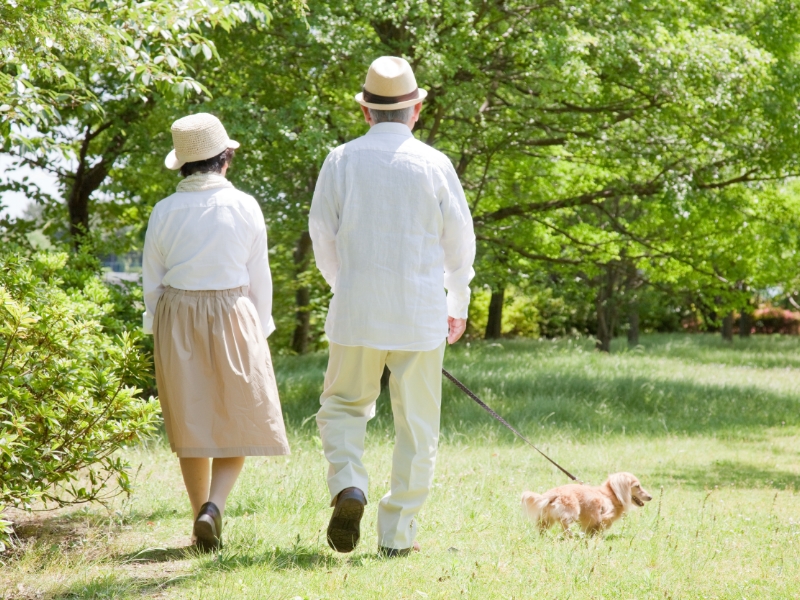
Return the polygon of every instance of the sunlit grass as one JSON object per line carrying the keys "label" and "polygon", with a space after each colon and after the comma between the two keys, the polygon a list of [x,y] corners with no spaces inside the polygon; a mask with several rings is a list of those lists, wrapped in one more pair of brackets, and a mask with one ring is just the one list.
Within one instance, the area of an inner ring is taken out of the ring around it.
{"label": "sunlit grass", "polygon": [[541,536],[519,516],[519,496],[524,489],[543,490],[566,482],[564,477],[445,381],[442,441],[434,490],[420,517],[421,554],[390,562],[376,558],[376,503],[388,487],[392,431],[388,401],[381,397],[377,418],[371,423],[367,459],[372,478],[361,546],[350,556],[330,552],[323,537],[329,514],[324,462],[312,417],[317,407],[326,356],[280,357],[277,368],[294,455],[278,459],[250,458],[226,513],[225,548],[219,556],[197,556],[187,549],[191,525],[177,462],[160,440],[128,453],[132,464],[139,466],[136,495],[107,509],[96,507],[41,516],[20,528],[22,548],[1,559],[0,598],[209,598],[795,598],[800,596],[800,461],[800,339],[758,338],[727,344],[715,336],[661,335],[644,337],[641,347],[629,352],[621,343],[610,357],[594,353],[589,340],[481,342],[448,350],[445,366],[567,468],[595,484],[617,469],[633,471],[656,499],[615,526],[603,537],[565,539],[554,532]]}

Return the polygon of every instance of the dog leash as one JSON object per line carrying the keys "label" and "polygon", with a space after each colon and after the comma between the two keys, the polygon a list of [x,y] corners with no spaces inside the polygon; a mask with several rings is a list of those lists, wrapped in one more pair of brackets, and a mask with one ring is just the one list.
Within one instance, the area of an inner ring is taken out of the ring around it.
{"label": "dog leash", "polygon": [[484,402],[474,393],[450,373],[446,369],[442,368],[443,375],[452,382],[462,391],[497,420],[561,471],[572,480],[584,485],[584,482],[569,472],[540,450],[516,429]]}

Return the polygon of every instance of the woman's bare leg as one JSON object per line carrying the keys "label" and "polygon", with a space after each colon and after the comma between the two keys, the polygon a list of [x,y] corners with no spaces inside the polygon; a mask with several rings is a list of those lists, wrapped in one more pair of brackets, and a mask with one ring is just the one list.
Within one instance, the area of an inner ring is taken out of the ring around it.
{"label": "woman's bare leg", "polygon": [[221,513],[224,513],[225,506],[228,496],[233,488],[244,465],[244,457],[233,457],[229,458],[213,458],[210,488],[210,492],[208,496],[208,501],[213,503],[217,506]]}
{"label": "woman's bare leg", "polygon": [[210,481],[211,473],[210,462],[208,458],[180,458],[179,460],[185,485],[192,507],[194,518],[196,518],[202,505],[208,501],[209,497]]}

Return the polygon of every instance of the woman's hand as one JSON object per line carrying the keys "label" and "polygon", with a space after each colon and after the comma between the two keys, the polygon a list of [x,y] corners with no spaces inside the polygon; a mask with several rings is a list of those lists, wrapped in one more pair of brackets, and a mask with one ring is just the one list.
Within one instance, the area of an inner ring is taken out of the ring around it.
{"label": "woman's hand", "polygon": [[459,340],[465,331],[466,327],[466,319],[460,319],[449,317],[448,318],[449,333],[447,339],[448,343],[452,345]]}

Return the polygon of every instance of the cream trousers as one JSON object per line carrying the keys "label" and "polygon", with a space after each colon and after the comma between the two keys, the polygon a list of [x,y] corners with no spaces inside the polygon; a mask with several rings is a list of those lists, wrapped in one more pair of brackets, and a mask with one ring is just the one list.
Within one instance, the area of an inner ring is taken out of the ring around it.
{"label": "cream trousers", "polygon": [[332,500],[345,488],[356,487],[368,494],[368,475],[362,462],[367,423],[375,414],[376,400],[380,392],[380,380],[385,364],[391,372],[390,393],[396,436],[393,457],[390,491],[379,502],[377,524],[379,545],[399,549],[410,548],[414,541],[417,527],[415,518],[428,495],[432,482],[439,435],[441,399],[441,371],[445,347],[444,341],[439,348],[429,351],[389,351],[360,346],[344,346],[331,343],[329,360],[319,412],[316,418],[329,468],[327,481]]}

